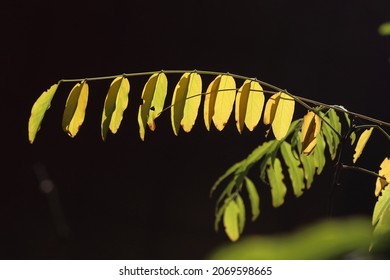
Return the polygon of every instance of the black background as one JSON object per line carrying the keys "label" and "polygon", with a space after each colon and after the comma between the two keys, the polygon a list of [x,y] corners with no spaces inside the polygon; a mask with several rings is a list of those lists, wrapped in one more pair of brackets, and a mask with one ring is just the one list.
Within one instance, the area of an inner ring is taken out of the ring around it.
{"label": "black background", "polygon": [[[145,143],[138,136],[137,112],[142,88],[148,77],[131,78],[130,102],[118,134],[109,136],[106,142],[101,141],[99,130],[102,108],[109,81],[91,82],[89,102],[85,122],[75,139],[70,138],[61,130],[61,118],[67,95],[73,84],[61,84],[33,145],[28,144],[27,125],[32,104],[44,90],[62,78],[79,78],[166,69],[196,69],[229,72],[257,78],[287,89],[294,94],[331,104],[342,104],[349,110],[388,121],[390,82],[390,38],[379,36],[377,30],[380,24],[390,19],[390,1],[290,1],[284,0],[226,1],[92,1],[64,2],[10,1],[1,8],[1,79],[2,173],[0,203],[0,256],[5,259],[195,259],[204,258],[219,245],[228,242],[223,232],[215,233],[213,227],[215,198],[209,199],[210,186],[229,166],[244,157],[263,140],[264,127],[260,126],[252,133],[238,134],[232,117],[223,132],[206,131],[200,114],[192,133],[173,136],[168,112],[158,119],[156,132],[147,132]],[[277,209],[270,208],[269,188],[260,186],[262,214],[256,223],[248,222],[245,233],[278,233],[288,231],[326,216],[326,208],[333,166],[329,162],[323,176],[317,177],[313,187],[298,200],[289,193],[285,205]],[[371,214],[375,200],[373,193],[376,178],[346,170],[342,177],[342,186],[335,194],[334,215]],[[388,151],[386,142],[376,131],[360,161],[361,166],[376,170]],[[48,194],[41,192],[34,167],[43,165],[56,186],[56,192]],[[168,76],[170,89],[167,101],[179,76]],[[258,183],[256,167],[252,177]],[[302,116],[303,110],[298,109],[295,116]],[[351,153],[345,158],[350,163]],[[63,213],[53,218],[52,213]],[[206,85],[210,77],[204,77]]]}

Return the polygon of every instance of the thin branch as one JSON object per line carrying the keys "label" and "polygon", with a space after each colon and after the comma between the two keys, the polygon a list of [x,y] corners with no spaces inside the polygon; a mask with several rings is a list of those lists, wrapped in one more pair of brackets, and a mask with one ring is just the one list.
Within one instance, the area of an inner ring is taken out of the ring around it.
{"label": "thin branch", "polygon": [[343,163],[342,168],[344,169],[348,169],[355,170],[371,175],[384,180],[386,181],[387,180],[386,177],[382,176],[377,173],[374,172],[361,167],[356,166],[344,165]]}

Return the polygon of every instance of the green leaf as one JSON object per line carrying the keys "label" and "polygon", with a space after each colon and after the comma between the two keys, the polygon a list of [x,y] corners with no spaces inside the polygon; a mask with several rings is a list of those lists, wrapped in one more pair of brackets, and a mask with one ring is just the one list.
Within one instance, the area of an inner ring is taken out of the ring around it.
{"label": "green leaf", "polygon": [[29,142],[32,144],[34,142],[36,135],[40,128],[41,124],[41,123],[46,112],[50,107],[52,98],[53,98],[56,91],[58,87],[58,84],[53,84],[48,90],[44,91],[38,99],[37,99],[32,108],[31,113],[29,120],[28,127]]}
{"label": "green leaf", "polygon": [[304,173],[302,169],[300,166],[301,163],[297,154],[294,150],[293,152],[291,145],[285,141],[283,141],[281,145],[281,153],[288,168],[288,170],[294,193],[296,197],[300,197],[303,193],[304,188],[305,190],[304,177]]}
{"label": "green leaf", "polygon": [[128,103],[128,95],[130,90],[130,86],[129,82],[127,78],[123,76],[114,79],[111,84],[105,100],[104,107],[101,124],[101,131],[102,139],[105,140],[109,129],[114,135],[120,127],[121,122],[123,118],[123,113],[127,107]]}
{"label": "green leaf", "polygon": [[260,198],[255,185],[248,177],[245,177],[245,185],[249,196],[251,207],[252,217],[252,221],[255,221],[258,217],[260,214]]}
{"label": "green leaf", "polygon": [[378,235],[379,234],[381,234],[386,233],[390,231],[390,188],[386,187],[383,191],[382,189],[382,195],[378,197],[378,200],[375,205],[372,218],[372,224],[375,228],[374,229],[374,233]]}
{"label": "green leaf", "polygon": [[260,84],[256,81],[246,80],[242,86],[238,91],[236,98],[235,116],[236,120],[236,125],[239,132],[242,133],[244,124],[244,122],[246,126],[251,132],[257,126],[261,116],[264,104],[264,95],[263,90]]}
{"label": "green leaf", "polygon": [[221,176],[218,179],[213,185],[210,192],[210,198],[214,192],[217,188],[222,182],[223,181],[228,177],[234,173],[237,169],[241,167],[242,161],[237,163],[236,163],[232,166]]}
{"label": "green leaf", "polygon": [[274,158],[276,159],[273,162],[269,161],[268,165],[267,174],[270,184],[271,188],[272,202],[273,207],[277,207],[281,206],[284,202],[284,198],[286,194],[287,190],[287,188],[283,181],[284,178],[281,164],[278,158]]}
{"label": "green leaf", "polygon": [[353,158],[353,163],[355,163],[362,153],[365,147],[365,146],[369,139],[372,133],[373,129],[373,127],[370,128],[365,130],[360,136],[357,143],[355,148],[355,152]]}
{"label": "green leaf", "polygon": [[324,121],[323,120],[323,125],[321,126],[321,130],[324,136],[325,136],[326,142],[328,146],[329,153],[331,156],[332,161],[336,158],[339,141],[339,136],[333,130],[329,125],[331,125],[330,120],[329,118],[322,113],[320,113]]}
{"label": "green leaf", "polygon": [[88,92],[89,90],[87,82],[85,80],[80,83],[78,83],[74,86],[69,95],[66,102],[65,109],[63,115],[62,126],[64,131],[71,137],[75,137],[79,130],[84,120],[88,99]]}
{"label": "green leaf", "polygon": [[313,151],[314,163],[315,168],[316,166],[316,171],[317,175],[321,174],[326,163],[325,150],[326,144],[323,136],[322,133],[319,133],[316,138],[317,138],[317,144]]}
{"label": "green leaf", "polygon": [[175,88],[172,100],[171,115],[171,121],[173,130],[175,135],[177,136],[179,132],[181,125],[186,133],[187,132],[191,131],[194,124],[197,116],[200,103],[201,102],[202,84],[201,76],[195,72],[190,73],[184,73],[177,84]]}
{"label": "green leaf", "polygon": [[[308,155],[304,155],[302,152],[302,147],[301,142],[297,142],[297,146],[300,160],[302,164],[304,173],[304,177],[306,181],[306,188],[309,189],[313,183],[314,177],[316,170],[315,163],[315,159],[313,153],[312,153]],[[300,139],[301,137],[301,132],[298,132],[297,135]]]}
{"label": "green leaf", "polygon": [[152,76],[148,80],[143,89],[142,96],[143,104],[139,106],[138,119],[139,126],[140,130],[140,136],[142,140],[144,140],[145,134],[145,129],[147,124],[152,132],[156,129],[155,120],[163,110],[167,91],[168,82],[166,76],[163,72],[152,74]]}
{"label": "green leaf", "polygon": [[240,235],[239,222],[240,209],[239,208],[237,204],[234,200],[230,200],[227,206],[224,211],[223,222],[225,228],[225,232],[231,241],[237,241]]}
{"label": "green leaf", "polygon": [[239,210],[238,217],[238,225],[240,234],[242,234],[243,231],[245,227],[245,222],[246,216],[245,205],[243,200],[239,194],[237,194],[236,199],[236,203]]}

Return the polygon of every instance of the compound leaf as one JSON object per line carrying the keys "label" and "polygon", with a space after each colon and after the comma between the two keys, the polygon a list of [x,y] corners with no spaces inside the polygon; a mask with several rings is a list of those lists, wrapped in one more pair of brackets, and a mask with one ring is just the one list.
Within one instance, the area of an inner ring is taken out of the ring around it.
{"label": "compound leaf", "polygon": [[357,143],[355,148],[355,152],[353,158],[353,163],[355,163],[362,153],[364,148],[372,133],[373,129],[373,127],[370,128],[365,130],[360,136]]}
{"label": "compound leaf", "polygon": [[264,95],[263,90],[260,84],[256,81],[246,80],[238,91],[236,98],[235,116],[237,129],[241,133],[243,129],[244,123],[249,130],[252,132],[257,125],[261,117],[262,112],[264,104]]}
{"label": "compound leaf", "polygon": [[119,128],[123,117],[123,113],[127,107],[128,103],[128,95],[130,90],[130,86],[129,82],[127,78],[123,76],[114,79],[111,84],[105,99],[104,108],[102,116],[101,127],[101,131],[102,139],[105,140],[109,129],[114,135]]}
{"label": "compound leaf", "polygon": [[44,91],[36,101],[33,106],[31,112],[31,113],[28,124],[28,129],[29,141],[31,144],[34,142],[36,135],[40,128],[41,124],[41,123],[46,112],[50,107],[52,98],[53,98],[56,91],[58,87],[58,84],[53,84],[48,90]]}
{"label": "compound leaf", "polygon": [[144,140],[145,134],[145,129],[147,124],[152,132],[156,129],[155,120],[163,110],[167,91],[168,82],[166,76],[163,72],[152,74],[152,76],[148,80],[143,89],[142,96],[143,104],[139,106],[138,119],[139,126],[140,130],[140,136],[142,140]]}
{"label": "compound leaf", "polygon": [[85,116],[86,106],[87,108],[88,96],[89,90],[87,82],[85,80],[80,83],[77,83],[72,89],[67,99],[63,115],[62,126],[64,131],[71,137],[75,137],[79,130],[84,120]]}
{"label": "compound leaf", "polygon": [[198,112],[199,106],[201,101],[202,83],[201,77],[198,73],[194,72],[190,73],[188,72],[183,74],[176,86],[174,92],[172,100],[171,117],[172,127],[175,135],[178,135],[181,125],[186,133],[187,132],[191,131],[196,119]]}

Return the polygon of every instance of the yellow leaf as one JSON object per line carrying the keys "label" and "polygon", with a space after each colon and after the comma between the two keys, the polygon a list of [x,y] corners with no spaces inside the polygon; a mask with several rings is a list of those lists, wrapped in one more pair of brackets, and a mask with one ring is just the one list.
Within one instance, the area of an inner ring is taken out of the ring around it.
{"label": "yellow leaf", "polygon": [[163,109],[166,96],[167,92],[167,88],[168,82],[166,76],[163,72],[152,74],[148,80],[144,87],[142,94],[143,104],[139,106],[138,119],[139,126],[140,130],[140,136],[143,141],[145,134],[145,128],[147,124],[149,126],[150,130],[154,131],[156,126],[154,121],[159,115]]}
{"label": "yellow leaf", "polygon": [[206,127],[209,131],[210,129],[211,118],[212,119],[216,128],[220,131],[224,128],[231,114],[233,107],[235,96],[236,90],[236,86],[235,81],[233,77],[229,75],[218,75],[208,87],[204,105],[204,118]]}
{"label": "yellow leaf", "polygon": [[355,152],[353,158],[353,163],[356,163],[357,160],[360,156],[366,144],[370,137],[373,130],[373,128],[368,128],[370,129],[366,129],[360,136],[358,140],[357,144],[355,148]]}
{"label": "yellow leaf", "polygon": [[195,122],[197,116],[200,103],[201,99],[202,87],[202,83],[201,76],[195,72],[190,73],[184,73],[177,84],[175,88],[172,100],[171,115],[172,128],[173,128],[175,135],[178,135],[181,125],[185,132],[190,132]]}
{"label": "yellow leaf", "polygon": [[385,158],[382,163],[381,163],[379,172],[377,173],[381,176],[386,178],[386,180],[383,179],[378,177],[376,183],[375,195],[378,196],[385,187],[389,184],[390,184],[390,158]]}
{"label": "yellow leaf", "polygon": [[231,241],[237,241],[240,235],[239,221],[239,217],[240,213],[239,207],[235,201],[231,200],[226,207],[224,211],[223,223],[225,228],[225,232]]}
{"label": "yellow leaf", "polygon": [[321,127],[321,120],[318,115],[311,111],[310,111],[304,116],[302,126],[302,146],[303,154],[307,155],[311,153],[312,149],[313,150],[317,143],[317,136],[320,131]]}
{"label": "yellow leaf", "polygon": [[84,120],[85,116],[86,107],[87,107],[89,88],[87,83],[85,80],[80,83],[77,83],[72,89],[67,99],[63,115],[62,126],[64,131],[71,137],[75,137],[79,130]]}
{"label": "yellow leaf", "polygon": [[121,122],[123,118],[123,113],[127,107],[128,103],[128,95],[130,90],[130,86],[129,82],[127,78],[123,76],[114,79],[111,84],[105,100],[103,113],[102,116],[101,127],[102,139],[105,140],[107,135],[108,129],[114,134],[116,133],[119,128]]}
{"label": "yellow leaf", "polygon": [[264,104],[264,97],[263,90],[260,84],[256,81],[246,80],[238,91],[236,98],[235,114],[237,130],[241,133],[245,122],[246,127],[251,131],[256,127],[260,119]]}
{"label": "yellow leaf", "polygon": [[41,123],[46,112],[50,107],[52,98],[53,98],[56,91],[58,87],[58,84],[53,84],[48,90],[44,91],[38,99],[37,99],[32,108],[31,113],[29,120],[28,127],[29,142],[32,144],[34,142],[36,135],[40,128],[41,124]]}
{"label": "yellow leaf", "polygon": [[271,96],[268,100],[266,104],[264,113],[263,122],[266,125],[271,125],[274,119],[277,106],[279,99],[281,93],[280,92]]}

